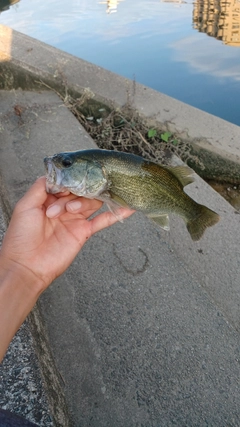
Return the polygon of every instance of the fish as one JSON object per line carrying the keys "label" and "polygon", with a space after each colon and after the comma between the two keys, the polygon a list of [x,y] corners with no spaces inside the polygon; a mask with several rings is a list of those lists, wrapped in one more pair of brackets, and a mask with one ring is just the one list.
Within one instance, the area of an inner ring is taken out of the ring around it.
{"label": "fish", "polygon": [[219,222],[219,215],[204,205],[199,204],[184,192],[184,187],[194,181],[192,169],[185,165],[169,167],[158,164],[131,153],[99,149],[82,150],[58,153],[44,158],[44,163],[46,171],[46,192],[53,194],[68,191],[76,195],[99,200],[106,203],[109,209],[116,215],[119,206],[143,212],[149,218],[165,230],[169,231],[169,214],[175,214],[182,218],[193,241],[199,240],[207,228]]}

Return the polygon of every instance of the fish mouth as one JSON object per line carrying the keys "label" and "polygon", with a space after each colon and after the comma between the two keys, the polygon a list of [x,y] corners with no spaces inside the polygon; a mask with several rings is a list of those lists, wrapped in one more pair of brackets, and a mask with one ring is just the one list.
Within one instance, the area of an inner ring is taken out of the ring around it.
{"label": "fish mouth", "polygon": [[44,163],[46,171],[46,189],[47,193],[54,194],[61,192],[63,192],[67,190],[62,184],[62,174],[60,169],[55,166],[53,162],[51,157],[45,157],[44,159]]}

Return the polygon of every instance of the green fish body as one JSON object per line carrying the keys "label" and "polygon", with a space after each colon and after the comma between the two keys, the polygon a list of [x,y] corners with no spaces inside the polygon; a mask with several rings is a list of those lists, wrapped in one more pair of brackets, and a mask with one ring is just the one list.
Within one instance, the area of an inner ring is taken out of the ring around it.
{"label": "green fish body", "polygon": [[197,203],[183,191],[183,187],[193,182],[192,170],[186,166],[165,167],[132,154],[114,151],[95,149],[61,153],[44,159],[45,166],[47,171],[47,191],[53,193],[68,190],[72,193],[81,196],[98,199],[106,202],[110,210],[114,212],[116,206],[122,206],[143,212],[165,230],[169,230],[169,219],[168,214],[173,213],[181,217],[185,222],[192,239],[199,240],[202,236],[206,228],[217,223],[220,218],[217,214],[205,206]]}

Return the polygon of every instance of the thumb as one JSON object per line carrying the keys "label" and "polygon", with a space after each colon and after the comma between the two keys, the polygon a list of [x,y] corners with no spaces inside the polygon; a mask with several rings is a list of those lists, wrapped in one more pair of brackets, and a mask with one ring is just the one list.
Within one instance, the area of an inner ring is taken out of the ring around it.
{"label": "thumb", "polygon": [[47,192],[46,191],[46,179],[43,175],[42,177],[38,178],[35,182],[29,189],[26,193],[19,201],[17,204],[17,211],[21,211],[37,207],[43,205],[46,200],[48,196]]}

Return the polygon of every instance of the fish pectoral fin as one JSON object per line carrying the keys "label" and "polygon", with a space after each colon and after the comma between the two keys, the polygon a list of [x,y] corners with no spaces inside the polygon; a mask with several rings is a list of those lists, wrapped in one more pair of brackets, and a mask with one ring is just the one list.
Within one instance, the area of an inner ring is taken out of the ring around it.
{"label": "fish pectoral fin", "polygon": [[184,165],[184,166],[167,167],[168,171],[170,171],[181,183],[183,187],[184,187],[189,184],[194,182],[194,179],[192,175],[193,175],[194,171],[190,168],[189,167]]}
{"label": "fish pectoral fin", "polygon": [[154,221],[157,224],[162,228],[167,231],[171,230],[170,229],[169,220],[169,216],[167,214],[161,215],[152,214],[148,214],[147,217]]}
{"label": "fish pectoral fin", "polygon": [[115,203],[120,206],[123,207],[129,208],[128,204],[120,197],[110,191],[111,199]]}
{"label": "fish pectoral fin", "polygon": [[119,212],[119,208],[120,206],[116,203],[110,200],[106,201],[107,206],[110,211],[116,218],[119,222],[123,223],[123,219],[124,219]]}
{"label": "fish pectoral fin", "polygon": [[122,223],[124,218],[121,215],[119,211],[119,208],[122,207],[128,207],[127,203],[121,198],[113,193],[109,191],[101,194],[98,198],[98,200],[100,200],[105,203],[110,211],[117,219],[119,221]]}

